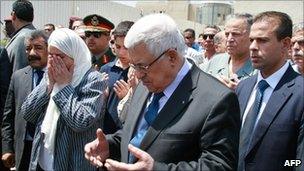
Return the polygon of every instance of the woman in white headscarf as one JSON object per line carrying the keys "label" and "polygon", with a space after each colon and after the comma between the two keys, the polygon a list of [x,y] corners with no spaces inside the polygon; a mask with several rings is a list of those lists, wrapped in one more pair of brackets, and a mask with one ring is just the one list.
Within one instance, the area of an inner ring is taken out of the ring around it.
{"label": "woman in white headscarf", "polygon": [[71,30],[63,28],[54,31],[51,35],[48,42],[48,49],[49,53],[48,60],[48,71],[40,85],[35,88],[25,101],[22,107],[22,111],[26,120],[36,124],[36,131],[33,143],[30,167],[30,170],[42,169],[45,170],[96,170],[84,157],[84,145],[94,139],[96,129],[102,126],[104,98],[104,92],[106,88],[106,81],[100,73],[91,68],[91,57],[90,52],[83,40],[77,34]]}

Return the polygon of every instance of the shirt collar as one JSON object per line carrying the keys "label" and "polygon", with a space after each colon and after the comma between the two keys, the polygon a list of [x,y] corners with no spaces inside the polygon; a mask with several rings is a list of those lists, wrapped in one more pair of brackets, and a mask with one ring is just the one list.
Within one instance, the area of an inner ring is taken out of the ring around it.
{"label": "shirt collar", "polygon": [[182,67],[177,74],[173,82],[167,86],[163,92],[168,99],[173,93],[179,84],[185,76],[189,71],[193,64],[192,64],[186,59],[185,58],[184,63]]}
{"label": "shirt collar", "polygon": [[41,69],[33,69],[34,73],[35,72],[38,70],[40,70],[46,72],[47,71],[47,67],[45,67]]}
{"label": "shirt collar", "polygon": [[289,65],[289,62],[285,62],[285,63],[281,68],[271,75],[265,79],[262,76],[260,70],[258,72],[257,84],[259,81],[264,79],[270,86],[273,90],[275,88],[282,77],[286,71]]}

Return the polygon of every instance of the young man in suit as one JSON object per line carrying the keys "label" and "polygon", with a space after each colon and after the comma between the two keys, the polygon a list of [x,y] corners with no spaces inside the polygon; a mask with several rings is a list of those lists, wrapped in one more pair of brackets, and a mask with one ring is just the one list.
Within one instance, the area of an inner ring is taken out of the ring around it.
{"label": "young man in suit", "polygon": [[32,143],[34,135],[35,126],[25,121],[22,116],[20,112],[22,104],[26,98],[30,93],[39,83],[42,78],[45,69],[47,64],[47,58],[48,54],[47,49],[47,42],[48,36],[42,31],[32,31],[25,39],[25,43],[27,58],[30,65],[13,73],[9,88],[9,89],[4,110],[2,126],[2,159],[4,163],[7,167],[13,167],[15,166],[17,170],[28,170],[31,152]]}
{"label": "young man in suit", "polygon": [[251,28],[250,37],[250,55],[253,67],[259,70],[257,74],[241,82],[236,90],[239,99],[242,117],[242,126],[240,134],[239,161],[238,171],[254,171],[259,170],[276,171],[299,170],[304,170],[303,164],[297,167],[286,167],[286,161],[298,159],[304,162],[304,137],[304,96],[304,82],[303,77],[296,73],[286,60],[289,48],[291,47],[292,27],[292,22],[289,16],[284,13],[273,11],[269,11],[258,14],[254,19],[254,22]]}
{"label": "young man in suit", "polygon": [[130,58],[124,45],[124,40],[127,33],[130,28],[135,22],[129,21],[121,21],[117,26],[111,35],[114,35],[114,46],[117,58],[112,62],[106,64],[101,67],[100,72],[108,74],[109,80],[109,94],[106,107],[105,114],[104,125],[103,130],[105,134],[115,133],[117,130],[122,128],[122,124],[118,117],[117,108],[119,102],[123,97],[118,96],[115,90],[120,87],[124,88],[128,88],[128,83],[127,85]]}
{"label": "young man in suit", "polygon": [[152,14],[139,19],[131,28],[125,38],[125,45],[130,56],[130,66],[135,69],[135,73],[140,82],[134,93],[123,129],[113,134],[105,136],[99,128],[97,132],[97,139],[85,146],[85,156],[92,164],[105,167],[110,170],[235,170],[237,166],[238,142],[240,121],[238,101],[235,94],[211,76],[201,71],[198,67],[187,60],[184,55],[185,49],[183,37],[173,19],[164,14]]}
{"label": "young man in suit", "polygon": [[31,31],[35,29],[35,28],[32,24],[32,23],[34,16],[34,10],[31,2],[30,2],[26,0],[18,0],[13,3],[12,8],[11,17],[12,19],[12,23],[16,31],[14,35],[6,46],[13,72],[19,69],[23,68],[28,65],[28,62],[27,57],[25,51],[24,39],[26,35],[27,34]]}

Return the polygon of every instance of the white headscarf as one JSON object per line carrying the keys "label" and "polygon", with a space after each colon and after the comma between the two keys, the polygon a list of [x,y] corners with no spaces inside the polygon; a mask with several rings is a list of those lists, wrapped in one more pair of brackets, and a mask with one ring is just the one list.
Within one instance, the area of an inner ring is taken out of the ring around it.
{"label": "white headscarf", "polygon": [[[70,57],[74,60],[74,70],[71,83],[70,82],[71,86],[76,87],[81,81],[86,72],[91,68],[91,55],[89,50],[87,46],[83,40],[73,31],[69,29],[65,28],[57,29],[49,36],[48,45],[55,47]],[[41,132],[45,134],[44,141],[44,145],[51,155],[55,154],[54,153],[55,139],[56,135],[57,123],[60,113],[55,103],[52,98],[56,93],[54,90],[58,89],[58,86],[55,82],[51,95],[49,103],[47,109],[41,128]],[[48,82],[49,85],[49,79]]]}

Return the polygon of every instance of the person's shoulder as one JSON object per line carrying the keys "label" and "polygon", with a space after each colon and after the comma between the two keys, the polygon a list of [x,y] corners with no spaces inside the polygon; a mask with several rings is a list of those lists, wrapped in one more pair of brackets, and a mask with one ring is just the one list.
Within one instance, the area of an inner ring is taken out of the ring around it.
{"label": "person's shoulder", "polygon": [[198,81],[198,87],[203,90],[210,92],[219,93],[227,93],[232,92],[228,87],[223,84],[217,79],[211,75],[201,70],[200,71],[199,70],[200,74]]}
{"label": "person's shoulder", "polygon": [[6,48],[0,46],[0,58],[4,56],[8,56]]}
{"label": "person's shoulder", "polygon": [[95,80],[95,81],[99,81],[103,80],[103,78],[102,73],[101,73],[95,69],[94,68],[90,68],[85,75],[85,79],[89,82]]}
{"label": "person's shoulder", "polygon": [[111,61],[113,62],[108,62],[110,63],[105,64],[100,68],[99,72],[102,72],[100,73],[104,72],[108,72],[108,70],[114,66],[116,61]]}
{"label": "person's shoulder", "polygon": [[227,61],[229,60],[229,55],[226,53],[218,53],[220,54],[215,54],[210,60],[210,62]]}
{"label": "person's shoulder", "polygon": [[22,76],[22,78],[25,73],[27,74],[31,72],[32,72],[32,70],[31,65],[30,67],[29,65],[25,67],[17,70],[14,72],[13,71],[12,77],[18,77],[18,78]]}
{"label": "person's shoulder", "polygon": [[[18,33],[17,32],[15,36],[17,37],[14,39],[19,40],[24,40],[26,36],[32,32],[32,31],[36,30],[34,26],[30,25],[23,27]],[[22,42],[23,44],[25,43],[23,42]]]}
{"label": "person's shoulder", "polygon": [[28,65],[24,67],[15,71],[14,73],[22,73],[26,72],[27,73],[32,71],[32,67],[29,65]]}
{"label": "person's shoulder", "polygon": [[296,85],[300,90],[301,91],[303,92],[304,90],[304,76],[297,73],[298,74],[295,78],[294,81],[295,79],[295,83]]}

